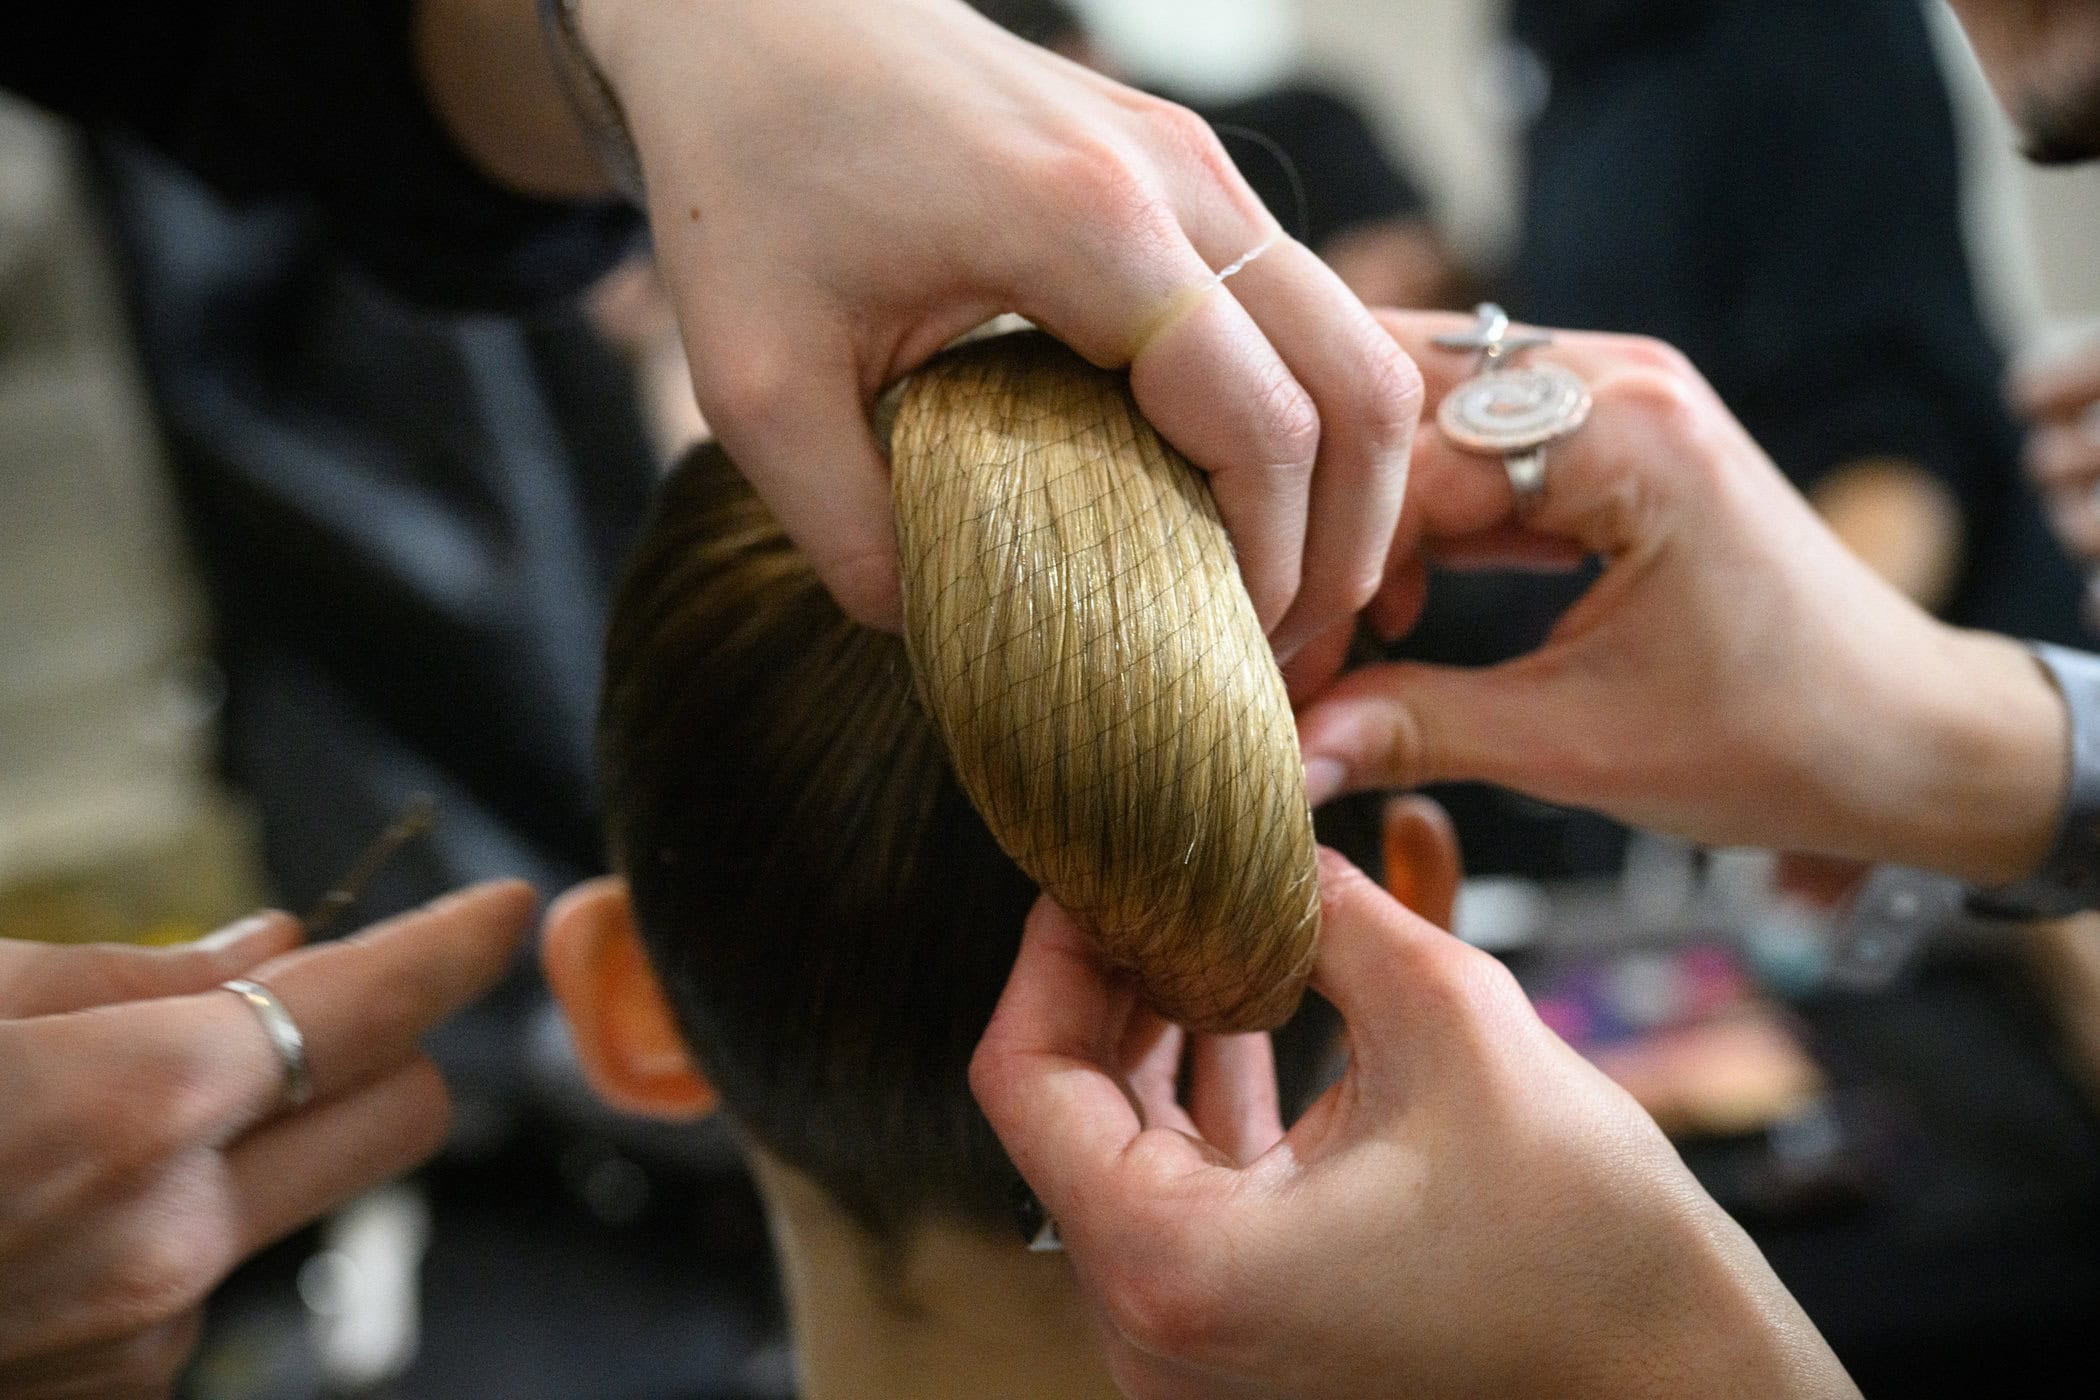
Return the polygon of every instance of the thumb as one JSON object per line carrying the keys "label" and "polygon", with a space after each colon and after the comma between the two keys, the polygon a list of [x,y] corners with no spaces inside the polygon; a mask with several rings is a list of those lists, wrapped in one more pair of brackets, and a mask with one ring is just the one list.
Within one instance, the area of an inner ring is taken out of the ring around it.
{"label": "thumb", "polygon": [[299,945],[303,934],[298,921],[286,913],[269,911],[253,915],[194,943],[166,948],[150,948],[111,943],[62,945],[0,939],[0,1017],[15,1018],[60,1014],[113,1003],[185,995],[207,990]]}
{"label": "thumb", "polygon": [[1416,663],[1386,663],[1350,672],[1298,714],[1298,725],[1309,800],[1315,806],[1347,793],[1383,789],[1411,789],[1443,781],[1487,781],[1509,786],[1528,786],[1521,779],[1537,771],[1551,738],[1549,680],[1520,661],[1487,668],[1464,668]]}

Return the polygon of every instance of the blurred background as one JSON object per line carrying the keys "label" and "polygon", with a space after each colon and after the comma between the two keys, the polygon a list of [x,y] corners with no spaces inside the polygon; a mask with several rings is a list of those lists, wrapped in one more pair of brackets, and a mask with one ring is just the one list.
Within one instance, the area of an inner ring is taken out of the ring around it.
{"label": "blurred background", "polygon": [[[663,462],[703,431],[655,274],[638,258],[581,303],[517,317],[417,310],[352,268],[299,206],[229,206],[145,151],[0,106],[0,937],[182,941],[266,901],[309,909],[404,803],[430,793],[441,819],[364,893],[360,922],[481,876],[524,874],[550,895],[599,868],[588,751],[599,636],[612,575]],[[2085,481],[2044,500],[2023,470],[2031,428],[2004,393],[2009,363],[2100,353],[2100,171],[2026,168],[1947,14],[1911,0],[983,0],[1020,33],[1203,110],[1277,215],[1372,302],[1462,307],[1492,295],[1521,319],[1654,333],[1680,343],[1850,545],[1928,608],[2019,635],[2094,646],[2085,557],[2100,507]],[[1551,1025],[1631,1088],[1677,1138],[1709,1189],[1744,1221],[1870,1395],[2091,1393],[2083,1342],[2100,1315],[2100,931],[1982,928],[1888,880],[1843,907],[1855,874],[1747,852],[1701,852],[1487,789],[1444,790],[1470,864],[1456,931],[1510,959]],[[530,966],[440,1037],[460,1121],[442,1160],[258,1259],[223,1288],[187,1389],[193,1398],[778,1397],[792,1392],[762,1217],[722,1132],[650,1128],[594,1107]],[[1406,655],[1485,663],[1530,646],[1585,581],[1493,575],[1444,578]],[[2075,405],[2067,420],[2100,449],[2100,411]]]}

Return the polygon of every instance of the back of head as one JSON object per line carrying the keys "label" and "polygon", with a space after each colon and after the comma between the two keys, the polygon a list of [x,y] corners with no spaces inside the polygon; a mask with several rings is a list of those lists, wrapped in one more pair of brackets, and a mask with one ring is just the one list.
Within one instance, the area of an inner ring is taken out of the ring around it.
{"label": "back of head", "polygon": [[839,610],[803,557],[714,443],[700,446],[667,478],[614,610],[599,730],[612,859],[630,882],[638,925],[695,1053],[741,1127],[880,1233],[925,1208],[998,1222],[1011,1169],[967,1092],[966,1065],[1011,967],[1034,887],[1001,852],[952,776],[939,739],[915,700],[902,639],[856,625]]}
{"label": "back of head", "polygon": [[[857,626],[839,611],[812,569],[716,444],[697,447],[665,481],[614,608],[599,729],[612,860],[629,879],[637,924],[690,1045],[740,1128],[777,1158],[806,1174],[878,1236],[930,1214],[1001,1229],[1015,1174],[968,1092],[967,1065],[1012,967],[1035,885],[1000,848],[959,783],[940,734],[919,703],[903,639]],[[1279,1037],[1279,1061],[1302,1080],[1332,1022],[1322,1019]],[[1376,862],[1375,818],[1340,839],[1359,861]]]}

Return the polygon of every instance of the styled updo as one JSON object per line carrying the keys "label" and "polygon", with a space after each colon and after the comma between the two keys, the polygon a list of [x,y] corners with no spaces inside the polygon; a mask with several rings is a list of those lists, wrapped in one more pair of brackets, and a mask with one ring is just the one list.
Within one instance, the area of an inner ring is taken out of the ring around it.
{"label": "styled updo", "polygon": [[1313,960],[1320,918],[1313,832],[1287,691],[1241,580],[1208,484],[1139,414],[1124,376],[1097,369],[1046,336],[1026,332],[968,344],[939,358],[908,381],[890,433],[907,641],[920,692],[967,791],[1005,852],[1089,929],[1110,961],[1134,974],[1150,1004],[1169,1019],[1204,1032],[1273,1029],[1292,1013]]}
{"label": "styled updo", "polygon": [[[1119,383],[1035,336],[971,345],[938,360],[909,386],[896,423],[899,469],[928,493],[904,511],[915,663],[902,638],[854,624],[717,444],[697,446],[663,481],[613,606],[599,725],[600,766],[611,861],[629,880],[642,937],[690,1045],[742,1132],[819,1185],[879,1238],[928,1213],[1004,1230],[1015,1173],[968,1092],[967,1065],[1013,965],[1038,876],[1093,920],[1112,956],[1138,974],[1154,1001],[1205,1025],[1271,1024],[1294,999],[1312,933],[1313,879],[1298,763],[1273,666],[1241,596],[1202,484],[1138,422]],[[1313,1002],[1275,1038],[1285,1104],[1311,1084],[1335,1021]],[[1327,841],[1375,870],[1378,826],[1368,806],[1337,803],[1320,814]],[[997,841],[958,778],[950,743],[1001,827]],[[1078,668],[1082,645],[1112,649]]]}

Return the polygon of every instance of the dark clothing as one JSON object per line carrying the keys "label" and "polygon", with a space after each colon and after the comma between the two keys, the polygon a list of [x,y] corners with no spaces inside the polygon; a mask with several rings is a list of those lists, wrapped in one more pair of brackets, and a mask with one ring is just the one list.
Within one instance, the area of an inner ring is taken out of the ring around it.
{"label": "dark clothing", "polygon": [[[1549,100],[1527,137],[1526,219],[1510,309],[1529,320],[1653,334],[1681,346],[1791,479],[1806,488],[1852,458],[1905,457],[1946,484],[1962,508],[1967,556],[1950,611],[1955,620],[2076,645],[2080,581],[2048,534],[2017,468],[2018,433],[2000,399],[2001,358],[1979,312],[1962,234],[1958,154],[1952,115],[1919,0],[1515,0],[1512,21],[1550,74]],[[1686,1156],[1705,1184],[1734,1210],[1870,1395],[2070,1393],[2055,1378],[2100,1308],[2099,1124],[2050,1058],[2054,1032],[2003,959],[1946,960],[1876,997],[1828,996],[1802,1009],[1855,1174],[1850,1197],[1805,1189],[1779,1136],[1695,1146]],[[1501,609],[1480,611],[1507,631],[1537,630],[1563,602],[1498,579]],[[1568,831],[1602,827],[1570,817]]]}
{"label": "dark clothing", "polygon": [[1524,226],[1512,309],[1531,321],[1653,334],[1682,348],[1789,477],[1806,490],[1843,463],[1872,455],[1907,459],[1945,483],[1963,510],[1970,556],[1949,613],[1958,620],[2061,642],[2079,642],[2078,580],[2047,534],[2017,470],[2018,434],[1999,397],[2002,358],[1979,312],[1962,233],[1959,160],[1950,105],[1918,0],[1517,0],[1511,22],[1550,72],[1550,100],[1528,135]]}
{"label": "dark clothing", "polygon": [[614,205],[576,205],[527,199],[491,184],[461,156],[425,103],[410,42],[411,0],[331,0],[327,3],[287,3],[283,0],[74,0],[57,11],[20,3],[0,9],[0,85],[93,128],[123,131],[174,157],[235,202],[289,194],[311,203],[331,243],[397,289],[419,300],[463,307],[492,307],[535,302],[586,285],[631,249],[639,226],[634,213]]}
{"label": "dark clothing", "polygon": [[1424,195],[1392,157],[1357,107],[1326,89],[1300,82],[1220,105],[1195,106],[1214,127],[1249,184],[1286,230],[1314,250],[1352,227],[1392,220],[1426,219]]}
{"label": "dark clothing", "polygon": [[623,361],[595,337],[579,307],[555,304],[528,317],[433,312],[407,304],[342,259],[307,207],[266,202],[235,211],[165,162],[131,149],[106,148],[98,164],[176,483],[211,602],[228,695],[225,729],[230,773],[259,803],[273,889],[301,909],[328,887],[409,793],[426,789],[441,799],[441,827],[393,866],[369,903],[390,908],[471,879],[523,874],[550,892],[599,868],[590,741],[599,651],[612,577],[650,496],[656,470]]}
{"label": "dark clothing", "polygon": [[[1656,335],[1682,348],[1788,476],[1805,490],[1846,462],[1871,455],[1907,459],[1945,484],[1962,510],[1966,550],[1948,613],[1954,621],[2044,640],[2080,645],[2079,582],[2017,470],[2018,434],[1999,395],[2002,358],[1979,311],[1962,232],[1958,151],[1949,101],[1917,0],[1515,0],[1511,24],[1548,73],[1548,100],[1527,134],[1523,229],[1507,305],[1527,321]],[[1408,654],[1463,664],[1489,664],[1534,648],[1589,579],[1440,575]],[[1550,875],[1596,873],[1616,867],[1622,843],[1610,823],[1473,787],[1447,793],[1473,869]]]}

